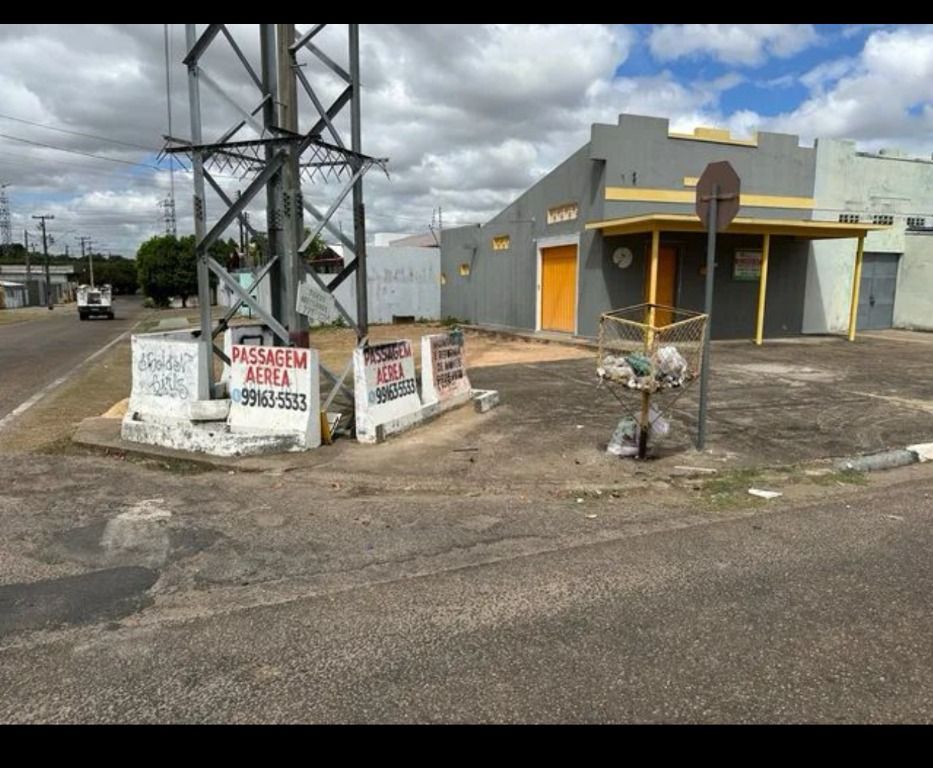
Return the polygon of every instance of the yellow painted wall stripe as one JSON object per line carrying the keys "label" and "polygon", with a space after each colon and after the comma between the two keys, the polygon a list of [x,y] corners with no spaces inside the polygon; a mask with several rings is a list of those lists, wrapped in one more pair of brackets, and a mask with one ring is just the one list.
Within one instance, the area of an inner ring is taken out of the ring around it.
{"label": "yellow painted wall stripe", "polygon": [[794,196],[787,196],[748,194],[740,194],[740,205],[752,207],[765,207],[798,208],[812,209],[814,206],[814,199],[810,197]]}
{"label": "yellow painted wall stripe", "polygon": [[704,135],[704,129],[697,128],[694,134],[669,133],[668,137],[672,139],[701,141],[734,145],[757,148],[758,144],[757,138],[750,140],[732,138],[727,131],[718,131],[715,129],[706,129],[710,134]]}
{"label": "yellow painted wall stripe", "polygon": [[[689,204],[695,203],[696,192],[691,190],[657,189],[634,187],[612,187],[606,186],[605,199],[609,201],[642,202],[655,202]],[[810,197],[769,195],[742,193],[740,197],[740,205],[751,207],[762,207],[812,209],[814,205],[814,199]]]}

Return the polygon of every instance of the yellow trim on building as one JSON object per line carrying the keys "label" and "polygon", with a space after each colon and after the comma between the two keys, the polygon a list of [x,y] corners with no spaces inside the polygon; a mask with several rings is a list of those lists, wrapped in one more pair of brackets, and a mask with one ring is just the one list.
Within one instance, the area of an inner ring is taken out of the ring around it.
{"label": "yellow trim on building", "polygon": [[578,203],[574,201],[568,202],[553,206],[547,209],[547,224],[553,224],[568,221],[577,220],[579,213],[579,207]]}
{"label": "yellow trim on building", "polygon": [[675,139],[712,142],[757,148],[758,144],[757,136],[753,139],[739,139],[733,138],[728,130],[708,127],[695,127],[693,134],[685,134],[669,132],[668,138]]}
{"label": "yellow trim on building", "polygon": [[[725,231],[726,234],[762,234],[797,236],[813,239],[863,237],[868,232],[891,228],[883,225],[846,223],[833,221],[736,217]],[[649,214],[639,216],[590,222],[585,225],[586,230],[600,230],[607,236],[647,233],[658,229],[662,231],[705,232],[704,228],[696,214]]]}
{"label": "yellow trim on building", "polygon": [[789,208],[814,209],[814,199],[810,197],[749,194],[743,193],[740,196],[740,205],[751,207],[768,207]]}
{"label": "yellow trim on building", "polygon": [[657,189],[636,187],[622,187],[606,186],[605,199],[609,201],[682,203],[687,204],[695,202],[696,192],[685,190]]}
{"label": "yellow trim on building", "polygon": [[692,188],[696,187],[700,177],[685,176],[683,179],[683,186]]}
{"label": "yellow trim on building", "polygon": [[[605,199],[609,201],[640,202],[695,204],[696,192],[691,190],[657,189],[651,188],[606,186]],[[754,194],[742,193],[740,197],[740,206],[752,207],[814,209],[814,198],[806,197]]]}
{"label": "yellow trim on building", "polygon": [[510,236],[506,234],[493,237],[491,242],[492,250],[497,251],[508,250],[510,247]]}

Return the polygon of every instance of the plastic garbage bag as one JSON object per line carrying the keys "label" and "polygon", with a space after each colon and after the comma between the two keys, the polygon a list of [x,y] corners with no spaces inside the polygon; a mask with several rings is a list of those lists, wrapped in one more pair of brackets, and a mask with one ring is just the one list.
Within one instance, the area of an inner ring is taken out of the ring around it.
{"label": "plastic garbage bag", "polygon": [[683,377],[687,370],[687,362],[679,352],[676,347],[672,345],[660,347],[657,351],[656,357],[657,361],[657,368],[660,374],[672,377]]}
{"label": "plastic garbage bag", "polygon": [[609,441],[607,448],[607,453],[618,456],[633,456],[638,454],[638,432],[636,420],[629,415],[619,422]]}
{"label": "plastic garbage bag", "polygon": [[[607,453],[618,456],[637,456],[640,436],[639,420],[631,416],[625,416],[618,424],[609,441],[607,448]],[[670,428],[669,422],[663,418],[658,410],[652,405],[649,409],[648,420],[649,426],[649,439],[663,437],[669,434]]]}

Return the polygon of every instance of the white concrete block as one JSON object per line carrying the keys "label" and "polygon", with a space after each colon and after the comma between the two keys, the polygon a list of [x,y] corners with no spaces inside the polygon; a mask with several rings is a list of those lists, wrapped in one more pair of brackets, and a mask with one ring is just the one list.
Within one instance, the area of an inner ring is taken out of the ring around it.
{"label": "white concrete block", "polygon": [[192,421],[200,422],[219,421],[226,421],[230,410],[230,399],[215,399],[213,400],[196,400],[189,403],[188,418]]}
{"label": "white concrete block", "polygon": [[933,443],[926,443],[924,444],[916,444],[907,446],[907,450],[916,454],[921,463],[929,461],[933,461]]}

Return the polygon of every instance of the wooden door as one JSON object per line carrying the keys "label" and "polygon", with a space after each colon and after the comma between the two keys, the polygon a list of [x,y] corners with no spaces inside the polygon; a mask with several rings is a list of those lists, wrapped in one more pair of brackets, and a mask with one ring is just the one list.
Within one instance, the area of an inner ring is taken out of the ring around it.
{"label": "wooden door", "polygon": [[541,249],[541,329],[571,333],[575,331],[577,281],[577,245],[569,245]]}

